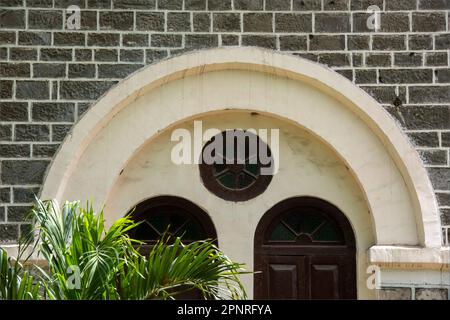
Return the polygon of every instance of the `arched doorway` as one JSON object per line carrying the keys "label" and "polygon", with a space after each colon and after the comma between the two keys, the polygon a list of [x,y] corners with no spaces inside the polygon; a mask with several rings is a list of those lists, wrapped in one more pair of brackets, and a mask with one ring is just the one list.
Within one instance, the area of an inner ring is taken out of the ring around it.
{"label": "arched doorway", "polygon": [[324,200],[308,197],[299,197],[285,200],[272,207],[262,218],[256,229],[254,244],[254,255],[255,271],[261,271],[255,274],[254,287],[254,294],[256,299],[356,299],[356,253],[355,238],[350,223],[339,209]]}
{"label": "arched doorway", "polygon": [[200,240],[213,240],[217,243],[217,233],[212,221],[206,212],[190,201],[180,197],[172,196],[159,196],[145,200],[132,209],[131,216],[137,221],[141,222],[139,226],[132,230],[130,235],[135,239],[143,241],[145,244],[140,247],[142,252],[148,253],[152,246],[165,234],[169,237],[169,241],[174,237],[180,237],[185,244]]}

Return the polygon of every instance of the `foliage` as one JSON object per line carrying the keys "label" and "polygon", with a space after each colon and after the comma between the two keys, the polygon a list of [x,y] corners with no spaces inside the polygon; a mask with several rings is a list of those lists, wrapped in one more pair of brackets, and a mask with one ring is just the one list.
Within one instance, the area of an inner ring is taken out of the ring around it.
{"label": "foliage", "polygon": [[237,275],[243,273],[241,264],[234,263],[215,246],[212,241],[200,241],[184,245],[178,237],[173,243],[169,243],[169,237],[165,236],[155,245],[148,256],[141,255],[136,248],[141,242],[131,239],[128,235],[129,231],[139,224],[128,216],[115,221],[108,229],[105,224],[103,210],[97,215],[89,204],[83,209],[78,202],[66,202],[60,209],[56,202],[37,200],[29,216],[33,226],[30,233],[22,238],[20,248],[32,248],[31,252],[43,258],[47,264],[47,268],[38,268],[41,277],[37,281],[27,273],[19,262],[8,258],[5,251],[0,251],[0,299],[42,299],[41,291],[45,292],[45,299],[175,299],[180,292],[196,288],[203,298],[222,299],[237,299],[246,298],[245,291]]}

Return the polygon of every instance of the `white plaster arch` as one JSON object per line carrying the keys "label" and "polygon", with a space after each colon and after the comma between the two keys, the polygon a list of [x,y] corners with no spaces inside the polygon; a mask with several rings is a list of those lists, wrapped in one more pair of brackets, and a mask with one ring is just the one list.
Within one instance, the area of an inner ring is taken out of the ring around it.
{"label": "white plaster arch", "polygon": [[[350,168],[364,193],[373,216],[377,245],[405,245],[438,248],[442,245],[439,216],[434,193],[426,171],[415,151],[394,121],[376,101],[349,81],[328,68],[300,58],[256,48],[220,48],[189,53],[151,65],[130,76],[105,94],[74,127],[62,145],[48,171],[42,190],[42,197],[62,201],[73,195],[74,188],[81,192],[90,192],[96,201],[105,200],[111,187],[130,157],[144,144],[163,130],[179,122],[207,112],[217,112],[227,108],[258,111],[289,120],[307,129],[333,148]],[[147,93],[162,92],[155,98],[159,101],[150,101],[147,113],[123,118],[135,129],[132,135],[115,135],[121,132],[114,119],[131,104]],[[107,177],[102,169],[101,158],[95,159],[96,148],[101,156],[98,143],[103,134],[114,135],[113,143],[121,149],[108,160]],[[322,100],[328,97],[327,104],[309,96],[308,101],[304,101],[299,88],[295,87],[299,83],[315,89]],[[187,80],[179,84],[178,95],[171,91],[164,93],[163,89],[180,80]],[[306,103],[320,105],[319,111],[292,105]],[[141,118],[156,119],[143,128],[135,123]],[[335,105],[344,106],[340,113],[333,113]],[[284,86],[278,87],[270,80],[282,81]],[[191,94],[196,97],[196,104],[190,103]],[[373,136],[367,145],[368,131]],[[75,185],[85,182],[83,190]],[[265,80],[257,79],[258,75],[265,75]],[[87,176],[91,177],[88,183],[84,180]],[[405,231],[396,233],[396,228]],[[271,84],[264,87],[264,81]],[[371,143],[378,143],[380,148]]]}

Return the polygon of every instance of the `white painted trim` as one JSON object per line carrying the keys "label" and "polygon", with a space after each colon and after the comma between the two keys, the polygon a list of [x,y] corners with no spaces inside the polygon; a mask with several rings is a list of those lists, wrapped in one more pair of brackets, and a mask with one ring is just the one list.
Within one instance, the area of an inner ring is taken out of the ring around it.
{"label": "white painted trim", "polygon": [[[357,115],[381,141],[400,172],[407,187],[416,222],[420,246],[437,248],[441,246],[441,235],[439,213],[433,190],[427,173],[414,149],[395,122],[389,115],[371,96],[337,73],[323,66],[301,58],[257,48],[220,48],[189,53],[151,65],[132,75],[110,90],[100,99],[75,126],[62,145],[49,170],[43,186],[42,196],[54,198],[61,201],[68,181],[85,149],[106,124],[121,110],[133,101],[147,92],[169,82],[181,79],[187,76],[222,70],[250,70],[306,82],[321,91],[335,98]],[[371,190],[365,190],[367,198],[371,198]],[[269,110],[276,115],[276,110]],[[371,206],[372,210],[380,210]],[[172,119],[176,122],[182,119]]]}

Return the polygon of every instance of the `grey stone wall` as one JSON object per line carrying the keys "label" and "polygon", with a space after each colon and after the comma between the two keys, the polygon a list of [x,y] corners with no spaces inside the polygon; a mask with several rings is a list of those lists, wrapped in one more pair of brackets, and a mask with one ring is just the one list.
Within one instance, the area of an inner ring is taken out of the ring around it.
{"label": "grey stone wall", "polygon": [[[0,0],[0,243],[15,242],[25,226],[23,218],[33,199],[33,193],[38,193],[46,170],[59,145],[73,125],[97,98],[127,75],[153,62],[191,50],[221,46],[258,46],[291,53],[329,66],[352,81],[373,96],[394,116],[415,145],[429,171],[440,204],[443,225],[450,225],[450,174],[449,159],[450,137],[450,80],[449,57],[450,41],[449,20],[450,0],[113,0]],[[81,8],[81,30],[66,30],[67,7],[73,3]],[[381,10],[381,29],[375,32],[367,28],[366,21],[369,16],[366,10],[369,5],[378,5]]]}

